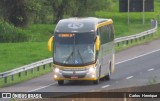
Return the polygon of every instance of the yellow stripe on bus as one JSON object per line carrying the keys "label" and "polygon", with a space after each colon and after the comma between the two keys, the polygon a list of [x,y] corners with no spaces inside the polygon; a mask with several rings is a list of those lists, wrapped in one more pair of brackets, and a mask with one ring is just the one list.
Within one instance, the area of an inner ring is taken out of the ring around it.
{"label": "yellow stripe on bus", "polygon": [[108,25],[113,23],[113,22],[110,18],[108,21],[100,23],[96,25],[96,29],[103,26]]}

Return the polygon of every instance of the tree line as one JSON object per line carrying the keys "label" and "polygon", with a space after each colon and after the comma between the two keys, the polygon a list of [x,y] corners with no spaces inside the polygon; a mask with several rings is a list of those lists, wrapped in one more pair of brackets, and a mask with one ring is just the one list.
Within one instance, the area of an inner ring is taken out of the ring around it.
{"label": "tree line", "polygon": [[112,0],[0,0],[0,19],[4,19],[3,20],[12,24],[17,27],[25,27],[29,24],[32,23],[57,23],[60,19],[68,17],[79,17],[94,16],[95,12],[99,10],[110,10],[112,6]]}

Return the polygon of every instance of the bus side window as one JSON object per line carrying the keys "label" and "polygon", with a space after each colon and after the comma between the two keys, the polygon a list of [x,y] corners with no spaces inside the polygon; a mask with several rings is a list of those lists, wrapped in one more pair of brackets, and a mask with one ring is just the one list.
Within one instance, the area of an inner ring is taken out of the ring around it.
{"label": "bus side window", "polygon": [[110,42],[110,32],[108,24],[105,28],[106,28],[106,36],[107,42]]}
{"label": "bus side window", "polygon": [[109,42],[114,40],[114,32],[113,25],[109,25],[108,28],[109,40]]}
{"label": "bus side window", "polygon": [[111,25],[109,25],[108,28],[108,34],[109,42],[112,41],[111,36],[112,38],[111,31]]}
{"label": "bus side window", "polygon": [[104,44],[108,42],[107,35],[107,27],[106,26],[102,26],[100,29],[100,34],[101,40],[101,44]]}
{"label": "bus side window", "polygon": [[114,29],[113,25],[110,26],[111,30],[111,39],[113,42],[114,38]]}

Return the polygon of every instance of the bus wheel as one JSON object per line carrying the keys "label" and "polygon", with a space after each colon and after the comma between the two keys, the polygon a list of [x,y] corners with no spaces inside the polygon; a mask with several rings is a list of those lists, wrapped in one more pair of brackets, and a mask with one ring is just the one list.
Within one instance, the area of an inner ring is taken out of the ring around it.
{"label": "bus wheel", "polygon": [[103,78],[108,81],[110,80],[110,70],[108,74],[109,75],[107,75]]}
{"label": "bus wheel", "polygon": [[58,85],[63,85],[64,84],[64,80],[59,80],[58,83]]}
{"label": "bus wheel", "polygon": [[111,61],[109,67],[109,73],[103,78],[108,81],[110,80],[111,70]]}
{"label": "bus wheel", "polygon": [[94,84],[99,84],[99,77],[97,80],[93,81]]}

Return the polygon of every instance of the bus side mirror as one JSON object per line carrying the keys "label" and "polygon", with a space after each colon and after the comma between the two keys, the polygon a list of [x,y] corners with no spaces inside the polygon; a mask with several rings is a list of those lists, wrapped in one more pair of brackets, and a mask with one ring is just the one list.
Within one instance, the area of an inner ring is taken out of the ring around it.
{"label": "bus side mirror", "polygon": [[95,45],[96,43],[96,51],[99,51],[100,49],[100,40],[99,36],[97,36],[96,41]]}
{"label": "bus side mirror", "polygon": [[52,42],[54,41],[54,36],[52,36],[48,41],[48,52],[49,50],[51,53],[52,48],[51,50],[52,46]]}

